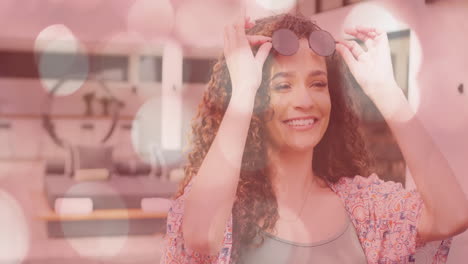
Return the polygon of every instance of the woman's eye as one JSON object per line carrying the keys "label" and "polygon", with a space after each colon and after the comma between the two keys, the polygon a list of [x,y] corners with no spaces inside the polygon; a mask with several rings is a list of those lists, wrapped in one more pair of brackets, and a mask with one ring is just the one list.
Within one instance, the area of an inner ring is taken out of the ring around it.
{"label": "woman's eye", "polygon": [[274,89],[277,90],[281,90],[288,89],[290,86],[287,84],[282,84],[274,86]]}
{"label": "woman's eye", "polygon": [[329,84],[325,82],[316,82],[312,84],[312,86],[321,87],[325,87]]}

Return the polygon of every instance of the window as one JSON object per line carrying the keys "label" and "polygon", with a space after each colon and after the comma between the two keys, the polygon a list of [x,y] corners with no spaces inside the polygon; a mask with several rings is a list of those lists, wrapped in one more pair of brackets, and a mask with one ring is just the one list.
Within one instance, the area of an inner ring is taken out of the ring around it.
{"label": "window", "polygon": [[139,78],[140,82],[161,82],[162,80],[162,57],[160,56],[144,55],[139,58]]}
{"label": "window", "polygon": [[103,78],[103,80],[116,81],[127,81],[128,77],[127,71],[128,65],[128,57],[124,55],[90,55],[54,52],[37,54],[31,51],[13,51],[5,50],[0,52],[0,77],[7,78],[57,79],[66,76],[73,80],[85,78],[94,78],[93,75],[97,75]]}
{"label": "window", "polygon": [[182,79],[184,83],[207,83],[209,80],[211,72],[211,69],[215,62],[214,59],[190,58],[184,58],[183,63],[183,77]]}

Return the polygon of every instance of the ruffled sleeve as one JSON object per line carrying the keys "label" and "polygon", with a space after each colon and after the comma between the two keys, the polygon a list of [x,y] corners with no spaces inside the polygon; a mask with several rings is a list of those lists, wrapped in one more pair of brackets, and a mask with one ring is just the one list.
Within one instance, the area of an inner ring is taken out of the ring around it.
{"label": "ruffled sleeve", "polygon": [[[371,201],[370,205],[372,221],[376,223],[376,228],[382,236],[382,245],[389,257],[393,255],[396,260],[400,256],[409,256],[404,260],[410,262],[415,262],[414,256],[418,249],[423,247],[427,244],[422,242],[418,234],[418,226],[424,204],[423,200],[417,190],[407,190],[399,183],[381,180],[375,173],[368,177],[369,185],[369,193]],[[440,242],[433,258],[433,263],[445,263],[449,252],[452,239],[447,239]]]}
{"label": "ruffled sleeve", "polygon": [[[414,262],[414,256],[417,249],[425,246],[418,235],[417,228],[424,205],[423,201],[417,190],[407,190],[403,188],[402,184],[391,181],[382,181],[376,174],[372,174],[366,178],[358,175],[354,178],[353,182],[356,188],[365,192],[361,197],[368,199],[366,202],[368,209],[368,217],[367,221],[368,227],[367,240],[373,245],[369,248],[372,253],[370,255],[378,258],[379,263],[394,263],[391,261],[400,261],[397,263],[403,263]],[[445,263],[448,253],[450,247],[451,239],[441,241],[441,242],[435,254],[433,263]]]}
{"label": "ruffled sleeve", "polygon": [[[160,263],[163,264],[215,264],[228,263],[222,260],[228,260],[230,251],[229,250],[230,248],[223,247],[220,253],[216,255],[207,255],[201,254],[190,249],[185,246],[182,230],[182,225],[184,210],[184,201],[187,194],[190,190],[192,182],[188,183],[184,190],[184,194],[173,201],[167,216],[166,233],[164,237],[164,247]],[[225,245],[230,237],[227,231],[231,226],[231,220],[230,218],[225,234]]]}

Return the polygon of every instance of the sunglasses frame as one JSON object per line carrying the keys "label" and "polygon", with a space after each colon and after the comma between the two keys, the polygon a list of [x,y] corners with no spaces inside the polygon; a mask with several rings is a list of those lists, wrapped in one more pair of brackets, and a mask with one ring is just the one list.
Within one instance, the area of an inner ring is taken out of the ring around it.
{"label": "sunglasses frame", "polygon": [[[272,36],[272,46],[275,51],[282,55],[287,56],[291,56],[295,54],[298,51],[299,47],[299,39],[295,33],[291,30],[289,29],[283,28],[275,31]],[[294,40],[296,41],[297,45],[294,52],[290,54],[287,54],[279,51],[277,47],[274,47],[280,44],[275,44],[275,34],[279,34],[277,33],[281,31],[285,31],[289,32],[285,34],[291,34],[291,36],[286,36],[291,38],[293,34],[294,36]],[[333,50],[334,51],[328,54],[321,54],[319,53],[312,47],[311,42],[312,36],[313,34],[317,34],[317,32],[321,32],[323,35],[323,33],[330,37],[330,40],[333,40],[334,44],[338,43],[329,32],[321,29],[317,29],[319,30],[315,30],[310,33],[308,38],[307,39],[309,47],[314,53],[320,56],[325,57],[333,56],[334,55],[336,51],[336,47],[334,45]]]}

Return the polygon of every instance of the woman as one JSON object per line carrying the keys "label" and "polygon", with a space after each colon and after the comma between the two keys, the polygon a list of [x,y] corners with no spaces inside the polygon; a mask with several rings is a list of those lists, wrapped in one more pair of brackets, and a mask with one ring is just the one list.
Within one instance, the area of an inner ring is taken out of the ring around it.
{"label": "woman", "polygon": [[[184,180],[168,215],[166,242],[161,263],[412,263],[415,249],[430,241],[446,239],[439,246],[435,263],[445,263],[452,236],[463,232],[468,226],[468,203],[447,163],[416,118],[411,118],[411,110],[394,79],[386,33],[370,28],[347,29],[347,33],[365,42],[367,51],[352,41],[341,41],[336,44],[317,25],[302,16],[277,15],[252,23],[242,17],[234,24],[226,27],[224,55],[213,68],[213,73],[193,126],[192,148]],[[418,191],[406,191],[401,184],[381,181],[374,173],[367,177],[371,169],[362,139],[358,131],[358,121],[353,113],[342,68],[342,58],[355,79],[380,110],[393,132],[415,181]],[[405,118],[401,123],[394,117]]]}

